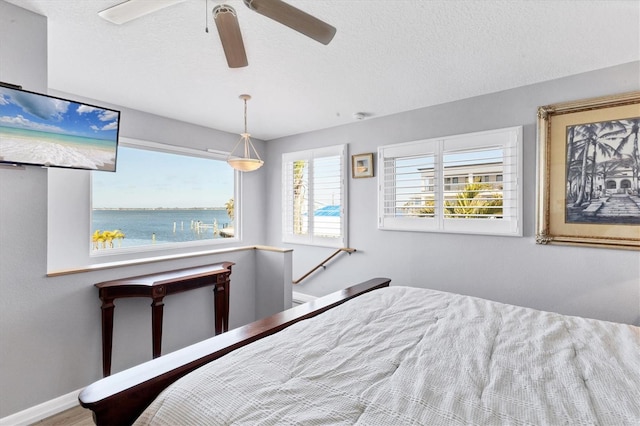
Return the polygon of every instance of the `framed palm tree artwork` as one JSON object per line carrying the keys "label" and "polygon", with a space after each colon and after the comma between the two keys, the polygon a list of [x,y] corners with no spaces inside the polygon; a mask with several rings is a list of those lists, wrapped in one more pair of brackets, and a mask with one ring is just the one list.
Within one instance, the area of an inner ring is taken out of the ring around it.
{"label": "framed palm tree artwork", "polygon": [[550,244],[554,243],[640,250],[640,91],[579,101],[543,106],[538,109],[538,165],[536,242],[540,244]]}

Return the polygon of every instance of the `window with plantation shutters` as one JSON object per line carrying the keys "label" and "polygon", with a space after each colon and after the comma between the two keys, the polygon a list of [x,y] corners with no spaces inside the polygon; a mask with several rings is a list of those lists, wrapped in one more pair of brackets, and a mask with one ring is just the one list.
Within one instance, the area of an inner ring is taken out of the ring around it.
{"label": "window with plantation shutters", "polygon": [[378,227],[382,229],[394,230],[522,236],[522,190],[521,186],[522,162],[522,127],[510,128],[383,146],[378,149],[379,208]]}
{"label": "window with plantation shutters", "polygon": [[345,183],[346,169],[346,144],[310,150],[283,154],[283,242],[334,247],[347,247],[346,230],[346,187]]}

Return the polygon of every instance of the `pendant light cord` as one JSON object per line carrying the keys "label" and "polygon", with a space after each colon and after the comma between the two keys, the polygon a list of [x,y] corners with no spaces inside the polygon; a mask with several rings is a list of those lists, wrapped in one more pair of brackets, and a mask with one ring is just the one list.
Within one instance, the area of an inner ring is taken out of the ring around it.
{"label": "pendant light cord", "polygon": [[209,33],[208,24],[208,0],[206,0],[205,3],[205,32],[208,33]]}
{"label": "pendant light cord", "polygon": [[245,97],[244,102],[244,132],[246,135],[247,131],[247,100]]}

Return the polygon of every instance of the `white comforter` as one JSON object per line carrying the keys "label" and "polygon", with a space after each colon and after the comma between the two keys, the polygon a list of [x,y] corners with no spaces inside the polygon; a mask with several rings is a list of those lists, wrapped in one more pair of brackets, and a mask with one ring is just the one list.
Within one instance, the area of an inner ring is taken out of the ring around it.
{"label": "white comforter", "polygon": [[283,424],[321,425],[453,425],[457,424],[614,425],[640,425],[640,328],[632,326],[542,312],[460,295],[405,287],[391,287],[368,293],[315,318],[303,321],[211,363],[182,379],[163,392],[138,420],[137,424],[176,425],[260,425]]}

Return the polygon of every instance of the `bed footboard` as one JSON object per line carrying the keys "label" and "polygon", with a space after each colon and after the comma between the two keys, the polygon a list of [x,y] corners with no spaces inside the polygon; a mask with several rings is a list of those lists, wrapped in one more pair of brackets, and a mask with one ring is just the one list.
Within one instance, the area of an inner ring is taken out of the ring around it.
{"label": "bed footboard", "polygon": [[79,395],[80,405],[93,411],[94,422],[98,425],[119,425],[132,424],[148,405],[169,385],[185,375],[201,366],[252,342],[277,332],[297,322],[320,314],[353,298],[370,291],[389,286],[390,278],[375,278],[290,309],[227,332],[97,381],[86,388]]}

